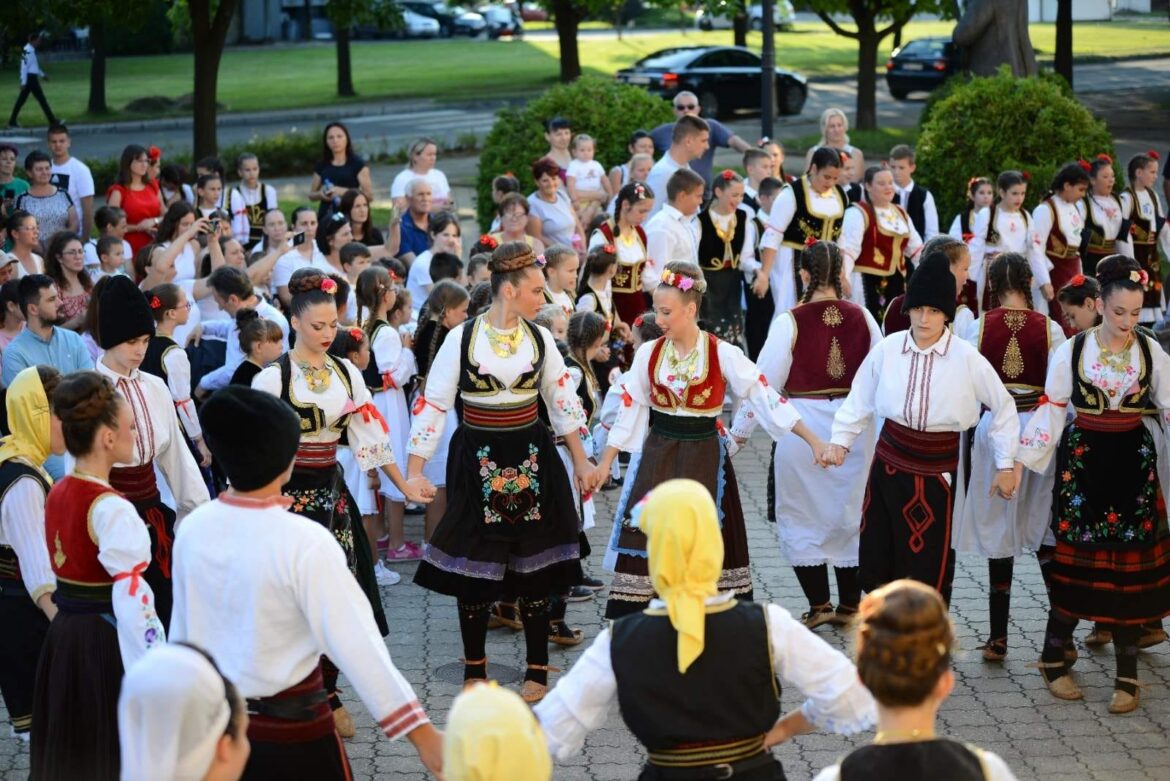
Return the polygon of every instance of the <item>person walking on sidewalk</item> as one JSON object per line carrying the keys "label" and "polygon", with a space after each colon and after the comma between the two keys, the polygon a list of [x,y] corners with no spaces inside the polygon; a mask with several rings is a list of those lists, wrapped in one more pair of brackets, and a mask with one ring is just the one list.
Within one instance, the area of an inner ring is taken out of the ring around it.
{"label": "person walking on sidewalk", "polygon": [[42,41],[42,33],[34,32],[29,35],[28,42],[22,50],[20,74],[21,89],[16,101],[7,128],[18,128],[17,119],[30,94],[37,100],[50,126],[59,124],[49,105],[40,85],[40,79],[48,80],[47,76],[40,67],[36,52]]}

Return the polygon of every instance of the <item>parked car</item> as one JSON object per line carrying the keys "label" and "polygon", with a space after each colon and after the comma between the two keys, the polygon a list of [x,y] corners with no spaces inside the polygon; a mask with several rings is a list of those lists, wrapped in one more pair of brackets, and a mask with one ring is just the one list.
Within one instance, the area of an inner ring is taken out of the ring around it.
{"label": "parked car", "polygon": [[424,0],[408,0],[402,3],[403,8],[434,19],[438,22],[441,36],[446,37],[457,35],[467,35],[473,37],[478,35],[486,30],[487,24],[484,18],[479,14],[458,6],[449,6],[442,2],[428,2]]}
{"label": "parked car", "polygon": [[550,17],[546,9],[535,3],[531,2],[519,2],[521,20],[525,22],[541,22],[548,21]]}
{"label": "parked car", "polygon": [[[705,116],[716,118],[741,110],[759,111],[761,107],[761,78],[762,63],[759,55],[740,47],[681,47],[661,50],[643,58],[630,67],[618,71],[614,76],[620,82],[644,87],[652,93],[671,100],[680,91],[692,91],[698,96]],[[776,111],[784,116],[801,114],[808,94],[807,79],[801,75],[776,66]]]}
{"label": "parked car", "polygon": [[[712,13],[702,7],[696,12],[695,23],[697,28],[707,31],[715,29],[732,29],[734,12],[730,3],[722,2],[718,13]],[[794,28],[795,14],[792,3],[787,0],[776,0],[773,6],[773,14],[775,29],[790,31]],[[763,28],[763,11],[762,4],[757,3],[751,5],[748,9],[748,18],[750,30],[759,31]]]}
{"label": "parked car", "polygon": [[518,9],[515,4],[502,5],[498,4],[480,6],[476,11],[485,19],[487,31],[489,38],[496,39],[504,36],[521,37],[523,33],[523,26]]}
{"label": "parked car", "polygon": [[912,91],[930,91],[940,85],[956,72],[959,66],[958,51],[949,37],[931,37],[910,41],[894,51],[886,65],[886,79],[889,90],[894,99],[905,100]]}
{"label": "parked car", "polygon": [[421,15],[403,7],[401,10],[402,26],[390,29],[380,29],[374,25],[367,24],[355,25],[352,32],[352,36],[357,39],[390,37],[397,38],[433,38],[438,36],[440,31],[439,23],[435,19]]}

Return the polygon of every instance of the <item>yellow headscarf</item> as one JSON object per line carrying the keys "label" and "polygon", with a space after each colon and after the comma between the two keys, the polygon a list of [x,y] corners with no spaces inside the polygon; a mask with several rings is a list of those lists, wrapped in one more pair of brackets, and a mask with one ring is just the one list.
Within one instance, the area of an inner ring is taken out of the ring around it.
{"label": "yellow headscarf", "polygon": [[0,462],[19,458],[38,470],[51,485],[52,479],[42,467],[50,452],[51,430],[51,416],[48,398],[36,367],[29,367],[19,372],[9,387],[6,398],[6,406],[9,428],[12,434],[0,440]]}
{"label": "yellow headscarf", "polygon": [[666,604],[671,623],[678,633],[678,667],[683,674],[703,651],[705,640],[706,599],[718,594],[717,585],[723,564],[724,550],[714,501],[705,487],[693,480],[677,479],[662,483],[647,495],[639,523],[647,538],[650,576],[655,590]]}
{"label": "yellow headscarf", "polygon": [[443,774],[447,781],[549,781],[552,776],[552,765],[545,738],[530,708],[518,695],[491,682],[475,686],[457,697],[449,715],[443,742]]}

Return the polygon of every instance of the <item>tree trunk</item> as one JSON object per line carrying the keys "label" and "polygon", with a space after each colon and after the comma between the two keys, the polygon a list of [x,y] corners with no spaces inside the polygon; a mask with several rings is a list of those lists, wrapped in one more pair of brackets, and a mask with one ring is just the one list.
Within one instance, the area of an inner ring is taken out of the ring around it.
{"label": "tree trunk", "polygon": [[304,28],[303,32],[304,36],[303,40],[307,41],[311,41],[313,37],[311,28],[312,18],[312,4],[311,0],[304,0],[302,11],[302,16]]}
{"label": "tree trunk", "polygon": [[337,93],[339,97],[351,97],[356,95],[353,84],[352,73],[350,38],[350,31],[348,27],[335,25],[334,34],[336,44],[337,66]]}
{"label": "tree trunk", "polygon": [[857,20],[858,28],[858,76],[855,126],[860,130],[876,130],[876,71],[880,39],[874,26],[872,18],[868,20]]}
{"label": "tree trunk", "polygon": [[93,19],[90,24],[90,41],[92,49],[90,73],[90,86],[87,112],[92,115],[105,114],[109,112],[106,96],[106,55],[105,22],[104,16]]}
{"label": "tree trunk", "polygon": [[1071,87],[1073,83],[1073,33],[1072,0],[1058,0],[1057,5],[1056,31],[1054,65],[1055,72],[1066,80]]}
{"label": "tree trunk", "polygon": [[578,42],[578,31],[580,20],[579,13],[570,0],[554,0],[552,7],[558,38],[560,54],[560,82],[567,83],[574,81],[581,76],[581,71]]}
{"label": "tree trunk", "polygon": [[734,45],[740,47],[747,47],[747,34],[749,26],[749,22],[746,6],[744,0],[740,0],[735,4],[736,12],[733,17],[733,33]]}
{"label": "tree trunk", "polygon": [[210,0],[188,0],[188,9],[190,14],[194,61],[193,125],[194,159],[217,154],[218,149],[217,134],[217,92],[218,72],[228,29],[238,0],[220,0],[213,19],[210,12]]}

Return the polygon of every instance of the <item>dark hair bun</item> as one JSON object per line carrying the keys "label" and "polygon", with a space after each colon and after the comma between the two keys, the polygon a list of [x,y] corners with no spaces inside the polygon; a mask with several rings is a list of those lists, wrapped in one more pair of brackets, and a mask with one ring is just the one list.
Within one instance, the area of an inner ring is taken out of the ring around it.
{"label": "dark hair bun", "polygon": [[536,263],[536,257],[531,247],[524,241],[512,241],[503,243],[493,251],[491,258],[488,263],[489,270],[493,273],[507,273],[519,270]]}
{"label": "dark hair bun", "polygon": [[237,327],[242,329],[249,322],[260,319],[260,315],[255,309],[249,308],[241,308],[237,313],[235,318]]}
{"label": "dark hair bun", "polygon": [[1131,282],[1133,284],[1141,284],[1132,280],[1130,275],[1134,272],[1141,272],[1141,268],[1137,261],[1124,255],[1116,254],[1103,259],[1097,264],[1096,273],[1097,280],[1103,289],[1111,284]]}
{"label": "dark hair bun", "polygon": [[915,581],[899,580],[868,594],[862,601],[856,621],[858,636],[856,661],[859,677],[878,702],[888,707],[904,707],[919,705],[927,698],[941,676],[950,666],[954,636],[946,606],[936,591]]}
{"label": "dark hair bun", "polygon": [[322,282],[327,276],[314,268],[302,268],[294,272],[289,280],[288,287],[290,296],[296,296],[315,291],[321,291]]}

